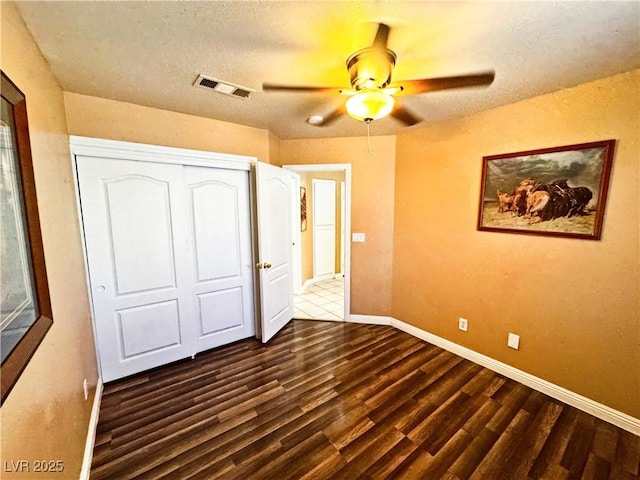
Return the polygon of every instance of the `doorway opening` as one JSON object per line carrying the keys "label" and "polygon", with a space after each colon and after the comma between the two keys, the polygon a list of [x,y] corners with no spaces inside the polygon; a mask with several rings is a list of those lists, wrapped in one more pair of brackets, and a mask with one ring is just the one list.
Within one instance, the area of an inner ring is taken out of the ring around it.
{"label": "doorway opening", "polygon": [[299,184],[293,199],[293,268],[294,318],[336,321],[348,320],[350,309],[350,244],[347,240],[351,227],[351,164],[314,164],[312,165],[287,165],[283,167],[296,173]]}

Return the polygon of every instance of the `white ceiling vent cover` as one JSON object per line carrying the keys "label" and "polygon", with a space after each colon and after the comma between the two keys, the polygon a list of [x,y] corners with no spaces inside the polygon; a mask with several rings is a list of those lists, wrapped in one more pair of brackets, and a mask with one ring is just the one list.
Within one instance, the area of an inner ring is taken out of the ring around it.
{"label": "white ceiling vent cover", "polygon": [[214,91],[215,92],[242,99],[247,99],[254,90],[246,87],[236,85],[216,79],[211,77],[207,77],[203,75],[199,75],[193,85],[202,88]]}

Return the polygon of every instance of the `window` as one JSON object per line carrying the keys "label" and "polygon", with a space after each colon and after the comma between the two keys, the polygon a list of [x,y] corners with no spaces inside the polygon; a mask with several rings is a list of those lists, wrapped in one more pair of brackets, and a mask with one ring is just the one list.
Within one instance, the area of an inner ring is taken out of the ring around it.
{"label": "window", "polygon": [[28,128],[25,96],[4,73],[1,73],[0,167],[0,308],[1,398],[0,403],[4,403],[8,395],[49,329],[53,322],[40,228]]}

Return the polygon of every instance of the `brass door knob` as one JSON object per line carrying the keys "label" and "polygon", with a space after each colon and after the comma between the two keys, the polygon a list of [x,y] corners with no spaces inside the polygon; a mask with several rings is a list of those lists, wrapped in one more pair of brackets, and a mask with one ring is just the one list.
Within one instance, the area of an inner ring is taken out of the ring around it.
{"label": "brass door knob", "polygon": [[269,269],[273,266],[270,263],[266,262],[264,263],[264,267],[265,269]]}

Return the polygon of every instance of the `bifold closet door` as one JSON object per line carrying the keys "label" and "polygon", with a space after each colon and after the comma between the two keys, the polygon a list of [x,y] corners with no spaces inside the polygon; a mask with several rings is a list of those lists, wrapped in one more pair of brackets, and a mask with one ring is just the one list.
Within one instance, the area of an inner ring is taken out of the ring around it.
{"label": "bifold closet door", "polygon": [[194,317],[193,302],[189,301],[191,278],[186,219],[186,206],[181,184],[182,166],[123,160],[82,157],[77,159],[80,195],[97,340],[103,379],[109,381],[187,357],[194,353],[195,324],[188,320]]}
{"label": "bifold closet door", "polygon": [[255,335],[253,292],[253,271],[249,193],[249,171],[227,170],[186,166],[184,172],[189,218],[189,232],[194,278],[194,288],[197,328],[198,352]]}
{"label": "bifold closet door", "polygon": [[97,340],[103,380],[110,381],[190,356],[200,351],[254,335],[255,328],[253,320],[251,250],[248,172],[93,157],[77,157],[78,179]]}

